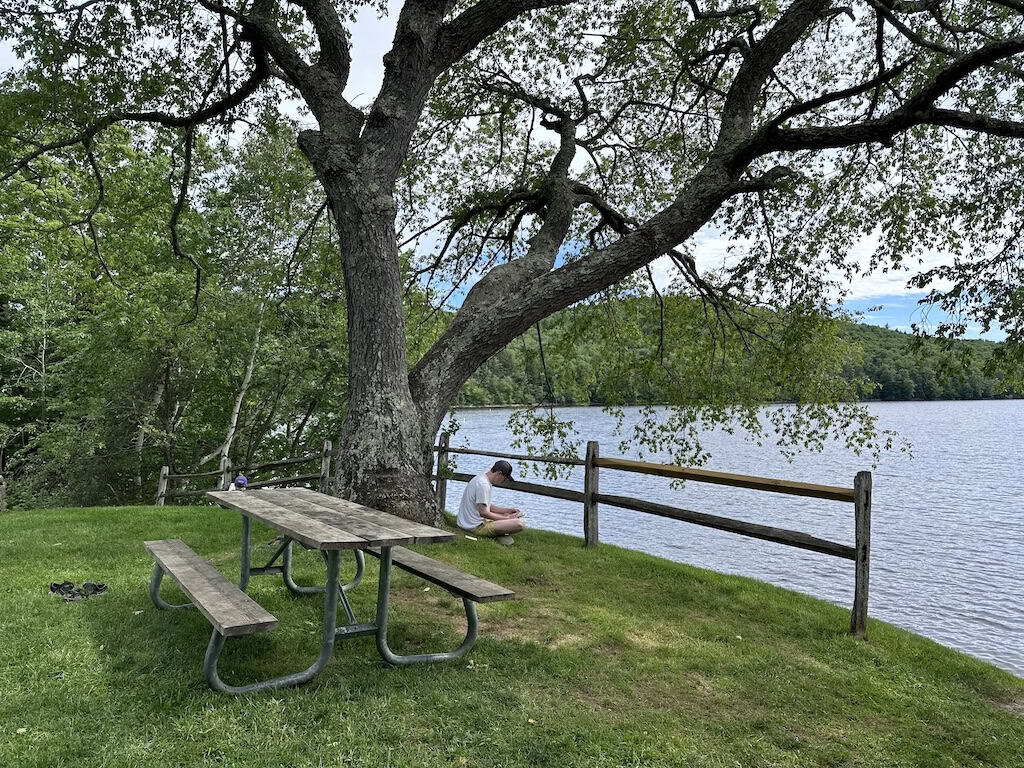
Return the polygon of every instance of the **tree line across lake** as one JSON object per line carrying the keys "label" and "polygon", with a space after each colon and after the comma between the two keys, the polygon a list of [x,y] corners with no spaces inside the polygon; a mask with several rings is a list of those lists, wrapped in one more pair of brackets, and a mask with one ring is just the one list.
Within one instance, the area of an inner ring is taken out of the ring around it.
{"label": "tree line across lake", "polygon": [[[605,365],[606,347],[570,336],[568,313],[546,319],[540,345],[535,332],[524,335],[487,362],[461,390],[458,402],[460,406],[506,405],[550,402],[561,405],[639,404],[671,402],[670,395],[656,378],[647,375],[647,364],[657,356],[658,337],[653,335],[635,347],[636,365],[624,371]],[[959,400],[1021,397],[1000,372],[991,369],[992,356],[999,344],[983,340],[960,340],[949,343],[923,341],[909,333],[878,326],[836,320],[840,348],[845,357],[839,373],[861,401],[940,400]],[[541,348],[546,344],[559,352],[541,362]],[[788,399],[785,390],[780,386],[779,399]]]}

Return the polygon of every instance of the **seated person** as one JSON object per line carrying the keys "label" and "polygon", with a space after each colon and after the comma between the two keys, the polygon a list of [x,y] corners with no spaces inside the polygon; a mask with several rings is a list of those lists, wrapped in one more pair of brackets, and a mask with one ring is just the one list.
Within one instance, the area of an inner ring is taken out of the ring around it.
{"label": "seated person", "polygon": [[492,486],[500,485],[512,478],[512,468],[508,461],[498,460],[489,471],[478,475],[467,484],[462,497],[456,523],[460,528],[477,536],[507,539],[502,543],[512,543],[510,534],[517,533],[525,529],[521,509],[501,506],[491,503]]}

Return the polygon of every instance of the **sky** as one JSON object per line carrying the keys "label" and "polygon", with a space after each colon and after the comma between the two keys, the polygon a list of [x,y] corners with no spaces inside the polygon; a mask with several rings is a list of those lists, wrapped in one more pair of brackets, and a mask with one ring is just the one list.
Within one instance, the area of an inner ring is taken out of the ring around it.
{"label": "sky", "polygon": [[[903,331],[910,331],[912,323],[936,325],[946,317],[938,308],[921,307],[918,302],[926,292],[906,287],[910,271],[867,274],[857,279],[851,288],[844,306],[849,310],[861,314],[861,321]],[[351,31],[352,39],[359,42],[353,48],[351,73],[345,96],[359,107],[370,103],[378,90],[383,76],[383,56],[390,49],[395,27],[394,19],[402,0],[389,0],[390,17],[380,18],[372,8],[361,7]],[[700,268],[715,269],[728,261],[729,240],[721,233],[707,226],[695,235],[695,255]],[[663,288],[670,282],[674,268],[666,256],[651,264],[656,284]],[[5,70],[17,63],[9,45],[0,40],[0,70]],[[983,334],[980,327],[970,326],[965,337],[1001,340],[1006,335],[998,329]],[[865,265],[874,245],[866,238],[855,246],[854,253]],[[929,255],[919,268],[923,270],[940,263],[947,258],[943,253]],[[285,106],[290,111],[298,115],[299,106],[297,102]],[[465,292],[459,292],[455,300]]]}

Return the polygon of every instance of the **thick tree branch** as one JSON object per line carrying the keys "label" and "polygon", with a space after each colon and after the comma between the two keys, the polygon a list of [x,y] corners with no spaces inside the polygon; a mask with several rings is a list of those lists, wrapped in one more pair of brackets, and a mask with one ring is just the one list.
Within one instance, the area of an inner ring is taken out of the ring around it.
{"label": "thick tree branch", "polygon": [[823,16],[830,6],[829,0],[796,0],[745,57],[728,92],[724,106],[718,142],[719,148],[734,144],[750,135],[755,107],[765,83],[781,60],[804,35],[811,26]]}
{"label": "thick tree branch", "polygon": [[570,4],[574,0],[481,0],[448,23],[442,23],[444,16],[454,4],[451,0],[406,0],[399,15],[393,47],[385,57],[384,82],[367,118],[362,137],[365,159],[376,178],[393,180],[397,175],[425,103],[427,94],[437,76],[478,45],[481,41],[524,13],[539,8]]}
{"label": "thick tree branch", "polygon": [[782,129],[771,123],[763,129],[752,142],[749,157],[780,151],[793,151],[835,148],[875,142],[888,143],[895,135],[916,125],[929,124],[966,128],[996,135],[1014,137],[1024,135],[1022,123],[954,110],[936,108],[934,104],[965,78],[982,67],[996,63],[1024,51],[1024,37],[1016,37],[990,43],[958,58],[940,71],[902,106],[884,117],[843,125]]}
{"label": "thick tree branch", "polygon": [[195,271],[195,285],[192,306],[192,315],[178,324],[183,325],[193,321],[199,316],[199,299],[202,281],[202,273],[201,266],[192,255],[187,253],[182,249],[179,236],[178,225],[185,206],[191,177],[192,165],[192,156],[194,141],[194,126],[189,126],[185,133],[184,142],[184,156],[179,190],[169,223],[171,244],[173,253],[179,258],[191,263]]}
{"label": "thick tree branch", "polygon": [[349,37],[331,0],[290,0],[302,8],[312,23],[320,44],[321,53],[319,64],[337,76],[342,90],[347,85],[351,64],[351,57]]}
{"label": "thick tree branch", "polygon": [[825,105],[851,98],[881,86],[893,80],[903,73],[916,59],[911,58],[867,81],[843,90],[824,94],[816,98],[793,105],[784,110],[772,120],[772,125],[780,125],[795,116],[806,113]]}
{"label": "thick tree branch", "polygon": [[499,30],[513,20],[530,11],[544,8],[571,5],[575,0],[481,0],[451,21],[443,25],[438,40],[433,60],[434,74],[439,74],[474,49],[485,39]]}
{"label": "thick tree branch", "polygon": [[104,129],[118,122],[137,122],[155,124],[173,128],[187,128],[225,114],[245,101],[264,83],[269,74],[266,57],[258,47],[254,47],[256,66],[249,78],[235,91],[188,115],[178,115],[161,111],[127,111],[115,110],[95,120],[73,136],[36,147],[32,152],[20,159],[0,177],[0,181],[7,181],[44,154],[88,142]]}

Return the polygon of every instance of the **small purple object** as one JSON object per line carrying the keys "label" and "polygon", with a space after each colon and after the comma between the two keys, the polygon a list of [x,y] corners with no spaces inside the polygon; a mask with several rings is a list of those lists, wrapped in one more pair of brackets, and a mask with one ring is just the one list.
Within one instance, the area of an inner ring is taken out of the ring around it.
{"label": "small purple object", "polygon": [[240,475],[235,478],[234,483],[235,487],[239,489],[243,489],[247,487],[247,479],[244,475]]}

